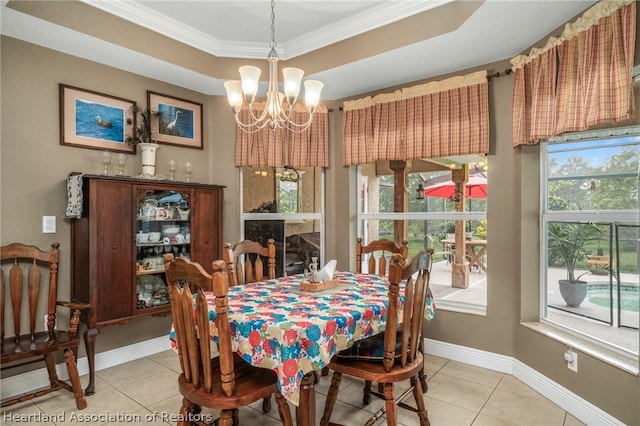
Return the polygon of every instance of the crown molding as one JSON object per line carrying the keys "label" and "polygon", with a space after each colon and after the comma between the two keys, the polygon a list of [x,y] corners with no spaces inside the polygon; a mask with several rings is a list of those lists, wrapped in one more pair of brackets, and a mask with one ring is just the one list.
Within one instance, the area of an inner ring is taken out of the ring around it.
{"label": "crown molding", "polygon": [[[258,59],[265,59],[269,50],[269,39],[262,43],[238,42],[217,39],[136,2],[121,0],[79,0],[91,6],[153,31],[157,32],[162,27],[162,34],[173,39],[218,57]],[[380,27],[449,3],[454,0],[413,0],[415,1],[386,2],[378,6],[299,37],[288,42],[278,41],[277,51],[280,59],[287,60]]]}

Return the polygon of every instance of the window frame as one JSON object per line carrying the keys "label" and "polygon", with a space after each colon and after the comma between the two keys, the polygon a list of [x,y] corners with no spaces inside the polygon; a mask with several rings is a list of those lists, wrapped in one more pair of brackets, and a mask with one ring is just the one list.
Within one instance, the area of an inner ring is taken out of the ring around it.
{"label": "window frame", "polygon": [[[619,223],[640,225],[640,208],[634,209],[612,210],[549,210],[549,145],[582,142],[593,140],[625,137],[640,136],[640,126],[624,129],[606,129],[602,131],[574,133],[540,142],[540,199],[539,242],[541,251],[539,261],[540,276],[539,281],[539,291],[540,303],[538,313],[539,323],[544,329],[544,333],[558,340],[573,346],[580,346],[581,349],[597,358],[631,372],[637,374],[640,358],[640,354],[627,349],[619,347],[587,332],[573,328],[568,325],[549,318],[548,309],[548,258],[549,254],[548,243],[548,232],[549,224],[553,222],[610,223]],[[574,314],[572,318],[578,321],[592,321]],[[534,328],[538,328],[534,324],[523,323]],[[640,329],[637,329],[638,336],[640,340]]]}
{"label": "window frame", "polygon": [[318,212],[308,213],[248,213],[244,212],[244,187],[243,183],[244,173],[244,167],[239,167],[239,186],[240,190],[239,203],[240,219],[239,223],[240,229],[239,228],[240,241],[245,240],[245,221],[260,221],[281,220],[286,221],[309,220],[314,220],[319,222],[320,226],[320,257],[319,261],[321,265],[324,264],[325,240],[325,208],[326,202],[325,198],[326,194],[325,188],[326,169],[318,167],[321,171],[320,180],[320,188],[315,188],[316,191],[320,190],[320,207]]}
{"label": "window frame", "polygon": [[[483,211],[457,212],[453,211],[449,212],[401,212],[367,213],[362,211],[363,207],[361,202],[361,198],[356,191],[357,206],[356,209],[356,228],[357,236],[363,236],[365,224],[368,220],[376,221],[385,220],[403,220],[407,221],[411,220],[428,221],[442,220],[453,221],[459,220],[476,221],[487,220],[487,212]],[[474,304],[443,299],[435,298],[435,303],[439,309],[482,316],[487,316],[489,294],[490,273],[486,272],[486,292],[484,304]],[[356,171],[355,175],[356,181],[355,190],[360,192],[361,174],[361,167],[356,165]],[[409,196],[413,196],[413,192],[409,190]],[[363,198],[366,199],[366,192]]]}

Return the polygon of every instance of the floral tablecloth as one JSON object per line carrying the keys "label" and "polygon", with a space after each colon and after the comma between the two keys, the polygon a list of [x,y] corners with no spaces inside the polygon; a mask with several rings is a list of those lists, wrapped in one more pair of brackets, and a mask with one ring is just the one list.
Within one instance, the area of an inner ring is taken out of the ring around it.
{"label": "floral tablecloth", "polygon": [[[298,406],[301,381],[304,375],[314,370],[320,370],[327,365],[334,354],[353,345],[357,341],[385,330],[388,301],[388,282],[385,277],[347,272],[335,272],[340,284],[336,288],[315,293],[300,290],[301,275],[280,278],[263,282],[232,287],[229,291],[229,309],[230,325],[237,351],[251,365],[272,369],[277,373],[280,391],[291,402]],[[214,322],[216,315],[213,299],[210,305],[210,328],[216,342],[218,332]],[[172,330],[171,341],[175,349],[175,335]]]}

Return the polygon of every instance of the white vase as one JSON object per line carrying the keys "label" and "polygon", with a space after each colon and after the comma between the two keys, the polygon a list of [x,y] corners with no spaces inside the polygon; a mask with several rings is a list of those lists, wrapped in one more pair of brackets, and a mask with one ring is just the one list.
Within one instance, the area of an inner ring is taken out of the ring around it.
{"label": "white vase", "polygon": [[138,145],[141,151],[142,169],[142,175],[149,176],[155,176],[156,170],[156,152],[159,147],[157,144],[151,143],[139,143]]}

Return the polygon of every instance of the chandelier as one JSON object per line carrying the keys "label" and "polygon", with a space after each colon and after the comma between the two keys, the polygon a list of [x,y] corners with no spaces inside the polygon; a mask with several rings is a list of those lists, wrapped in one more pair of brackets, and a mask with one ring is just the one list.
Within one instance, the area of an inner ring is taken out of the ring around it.
{"label": "chandelier", "polygon": [[[234,113],[235,119],[240,129],[248,133],[255,133],[268,125],[271,130],[284,128],[297,133],[304,131],[311,125],[314,113],[319,103],[323,83],[316,80],[304,80],[305,94],[305,104],[309,115],[304,123],[297,123],[293,121],[293,111],[298,98],[304,73],[303,69],[287,67],[282,69],[284,80],[284,93],[279,91],[277,75],[278,69],[277,63],[279,59],[276,51],[275,32],[275,1],[271,0],[271,38],[270,49],[267,59],[269,63],[269,82],[266,103],[263,111],[258,116],[253,104],[258,90],[259,80],[261,72],[260,68],[253,66],[243,66],[239,68],[241,80],[228,81],[224,83],[229,103]],[[248,108],[250,122],[246,123],[242,122],[239,115],[240,110],[246,101]]]}

